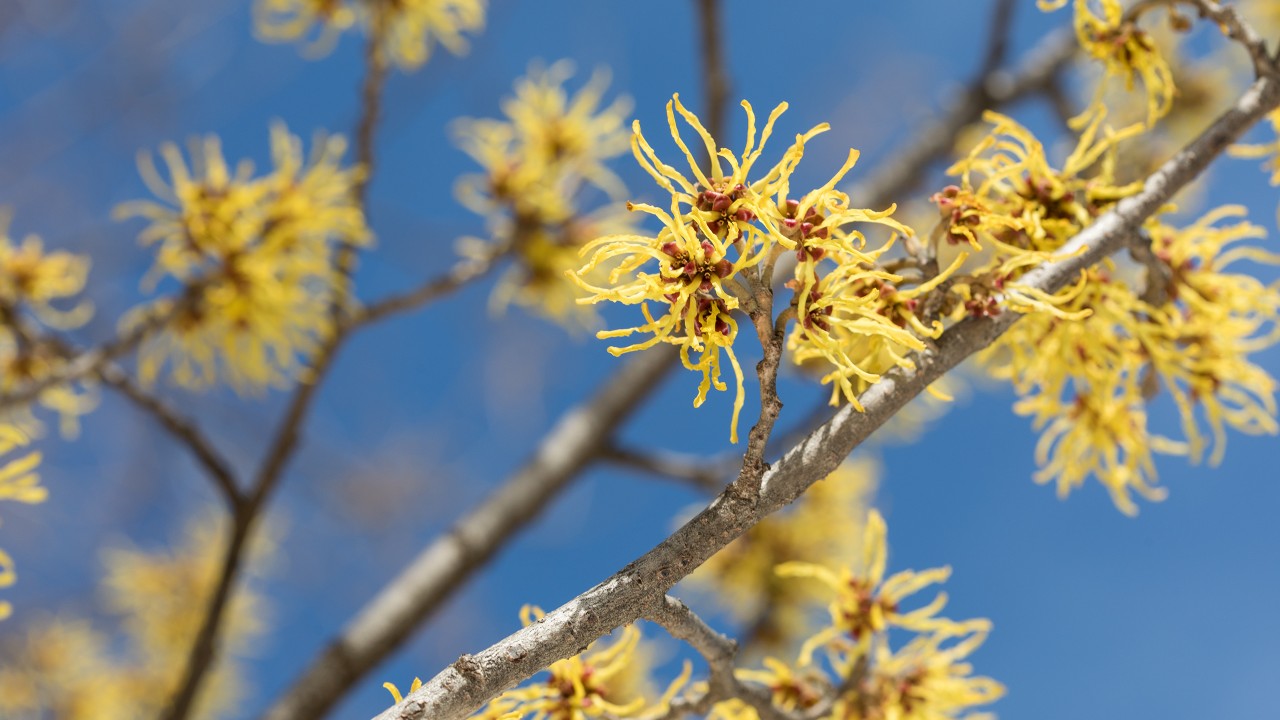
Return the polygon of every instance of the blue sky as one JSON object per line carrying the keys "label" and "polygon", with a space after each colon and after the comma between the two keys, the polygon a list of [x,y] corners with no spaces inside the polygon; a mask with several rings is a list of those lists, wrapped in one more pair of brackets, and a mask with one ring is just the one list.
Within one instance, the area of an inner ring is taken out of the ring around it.
{"label": "blue sky", "polygon": [[[996,629],[973,662],[1010,689],[994,710],[1005,718],[1152,717],[1262,717],[1277,713],[1274,685],[1280,674],[1280,536],[1277,438],[1231,435],[1226,459],[1217,469],[1164,458],[1158,468],[1171,497],[1128,519],[1094,483],[1063,501],[1032,481],[1034,432],[1011,411],[1012,393],[993,384],[973,390],[915,444],[877,448],[884,470],[878,501],[889,521],[892,568],[954,567],[949,587],[954,617],[990,617]],[[254,717],[364,601],[424,545],[524,459],[549,425],[618,366],[601,343],[515,311],[497,318],[486,311],[490,285],[481,285],[361,335],[342,353],[275,508],[287,535],[270,579],[277,628],[249,660],[256,688],[240,716]],[[30,17],[0,30],[0,204],[15,207],[14,234],[38,233],[51,245],[92,253],[96,318],[77,337],[108,338],[118,313],[138,301],[137,280],[150,260],[134,240],[138,227],[109,220],[116,203],[147,196],[133,164],[136,151],[202,133],[219,133],[228,156],[266,160],[268,124],[278,117],[303,136],[316,129],[350,132],[362,65],[358,41],[349,37],[323,60],[304,60],[292,45],[263,45],[252,38],[247,0],[72,0],[20,4]],[[420,72],[391,76],[369,209],[379,248],[363,259],[358,279],[362,297],[377,298],[450,266],[458,237],[483,233],[483,222],[453,201],[452,185],[473,166],[448,140],[453,118],[491,116],[531,60],[574,59],[582,75],[603,65],[646,127],[661,127],[664,102],[676,91],[695,108],[702,104],[695,18],[689,0],[630,3],[577,0],[497,0],[466,57],[438,53]],[[813,2],[798,10],[759,0],[726,1],[730,96],[766,108],[787,99],[783,135],[827,120],[833,129],[809,146],[800,180],[824,181],[853,146],[863,153],[854,181],[894,155],[975,70],[990,2]],[[7,595],[21,610],[0,632],[13,632],[36,607],[93,611],[99,547],[126,539],[146,546],[173,537],[182,519],[213,500],[191,463],[130,408],[108,395],[74,442],[48,437],[44,475],[52,498],[39,508],[5,507],[0,539],[18,561],[23,580]],[[559,605],[657,543],[697,495],[667,483],[598,467],[586,474],[336,712],[334,717],[369,717],[389,702],[380,682],[430,675],[461,653],[477,650],[516,628],[521,604]],[[629,444],[713,455],[725,451],[730,397],[721,395],[694,411],[695,376],[675,373],[623,430]],[[244,399],[221,393],[198,397],[171,389],[165,392],[201,418],[239,467],[252,468],[282,397]],[[1218,161],[1208,201],[1244,203],[1274,233],[1277,194],[1253,162]],[[1026,0],[1016,20],[1015,57],[1069,15],[1040,16]],[[792,418],[804,414],[826,391],[789,377],[782,387]],[[639,199],[655,197],[651,182],[625,157],[615,167]],[[1042,106],[1012,110],[1038,133],[1057,130]],[[1274,375],[1280,372],[1280,351],[1259,358]],[[1151,415],[1164,423],[1173,408],[1157,401]],[[731,138],[745,130],[735,106]]]}

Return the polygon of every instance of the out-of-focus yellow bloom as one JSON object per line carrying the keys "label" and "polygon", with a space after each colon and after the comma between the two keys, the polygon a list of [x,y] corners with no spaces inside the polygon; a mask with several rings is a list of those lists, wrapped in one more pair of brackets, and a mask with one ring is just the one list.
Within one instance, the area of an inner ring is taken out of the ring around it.
{"label": "out-of-focus yellow bloom", "polygon": [[[63,616],[28,623],[25,642],[0,647],[0,689],[11,687],[26,688],[26,692],[0,694],[0,716],[18,718],[56,717],[65,720],[142,720],[159,716],[179,681],[218,576],[226,529],[212,514],[189,524],[185,539],[173,551],[147,551],[120,547],[105,552],[104,601],[108,610],[119,617],[124,642],[115,642],[87,620]],[[245,682],[237,661],[264,630],[265,602],[243,581],[232,594],[220,640],[221,651],[197,699],[192,717],[205,720],[227,716],[240,706]],[[258,573],[271,547],[260,543],[250,551],[247,570],[250,577]]]}
{"label": "out-of-focus yellow bloom", "polygon": [[581,245],[595,237],[634,230],[632,216],[613,205],[591,211],[583,210],[595,189],[603,192],[613,201],[625,195],[625,187],[605,163],[628,148],[625,120],[630,111],[630,100],[621,97],[606,105],[602,102],[609,75],[601,70],[575,94],[564,89],[573,72],[572,64],[563,60],[546,68],[534,64],[528,76],[517,81],[514,96],[503,101],[504,119],[463,119],[454,126],[458,144],[483,167],[484,173],[462,177],[456,189],[461,203],[487,218],[491,239],[485,242],[467,238],[462,247],[464,254],[485,258],[499,249],[509,249],[518,263],[498,282],[492,301],[496,309],[513,302],[573,327],[595,324],[595,312],[576,301],[584,292],[564,276],[578,265]]}
{"label": "out-of-focus yellow bloom", "polygon": [[[646,684],[650,668],[637,651],[640,644],[640,631],[633,625],[628,625],[614,642],[606,647],[600,639],[581,654],[556,662],[549,667],[546,680],[507,692],[492,701],[474,717],[484,720],[517,720],[532,715],[535,720],[584,720],[588,718],[656,718],[666,713],[671,701],[687,682],[693,667],[687,661],[682,672],[659,698],[653,701],[640,689]],[[522,612],[522,620],[527,625],[542,617],[542,610],[527,605]]]}
{"label": "out-of-focus yellow bloom", "polygon": [[258,0],[255,4],[255,30],[260,38],[267,41],[306,40],[308,54],[322,55],[332,49],[338,35],[358,24],[376,37],[384,62],[393,63],[404,70],[414,70],[427,62],[435,44],[440,44],[454,54],[464,54],[468,48],[464,33],[482,30],[485,18],[485,0],[315,0]]}
{"label": "out-of-focus yellow bloom", "polygon": [[[883,519],[873,511],[868,522],[862,567],[838,576],[826,568],[800,563],[786,563],[777,569],[782,576],[818,578],[836,591],[837,597],[831,606],[832,626],[813,636],[802,649],[795,666],[773,657],[764,658],[762,668],[736,670],[737,679],[767,688],[773,708],[810,717],[824,701],[833,700],[820,720],[942,720],[958,717],[971,708],[992,702],[1002,696],[1005,688],[990,678],[973,676],[973,667],[964,661],[986,638],[992,625],[985,619],[956,622],[935,617],[945,600],[944,594],[927,607],[904,615],[897,610],[897,600],[946,577],[947,569],[898,574],[884,581],[885,552]],[[708,720],[759,720],[756,709],[737,699],[716,704]],[[919,633],[896,652],[891,651],[891,626]],[[826,648],[825,662],[815,662],[811,653],[820,647]]]}
{"label": "out-of-focus yellow bloom", "polygon": [[956,623],[936,616],[948,600],[945,593],[940,593],[928,605],[906,612],[900,607],[903,600],[928,586],[944,582],[951,575],[949,566],[924,571],[902,571],[886,578],[887,548],[887,526],[878,511],[872,509],[868,518],[862,544],[860,563],[843,567],[838,572],[824,566],[802,562],[783,563],[776,568],[778,575],[785,578],[805,578],[819,581],[836,595],[828,607],[832,624],[805,641],[800,653],[800,664],[810,664],[814,650],[833,642],[842,643],[846,635],[860,646],[868,646],[874,634],[885,632],[891,626],[917,631],[947,630],[955,627]]}
{"label": "out-of-focus yellow bloom", "polygon": [[[47,498],[47,489],[40,485],[40,480],[36,470],[43,456],[38,452],[31,452],[21,457],[5,461],[0,467],[0,501],[18,502],[28,504],[40,504]],[[0,424],[0,457],[15,449],[27,445],[29,441],[27,434],[14,425]],[[17,577],[12,557],[0,548],[0,588],[11,587],[16,581]],[[12,615],[12,606],[9,602],[0,600],[0,621]]]}
{"label": "out-of-focus yellow bloom", "polygon": [[192,389],[203,389],[223,379],[239,392],[258,392],[267,387],[282,387],[300,374],[322,339],[332,330],[329,308],[347,292],[332,268],[332,249],[339,244],[364,245],[372,240],[353,192],[362,171],[340,167],[346,144],[342,137],[317,137],[309,158],[303,155],[301,141],[277,123],[270,134],[274,171],[256,179],[247,160],[230,172],[215,136],[193,146],[191,170],[174,144],[160,149],[170,172],[167,183],[156,170],[148,154],[139,156],[143,178],[163,203],[137,200],[116,209],[117,217],[142,216],[150,221],[139,240],[156,248],[156,259],[147,283],[169,277],[184,285],[182,293],[138,308],[123,320],[124,327],[147,331],[139,353],[139,378],[150,384],[168,364],[173,382]]}
{"label": "out-of-focus yellow bloom", "polygon": [[275,42],[303,40],[307,42],[306,53],[315,56],[327,54],[331,50],[339,35],[356,24],[358,11],[350,0],[256,0],[253,7],[255,32],[262,40]]}
{"label": "out-of-focus yellow bloom", "polygon": [[[741,370],[732,347],[738,331],[732,313],[751,298],[751,286],[773,279],[760,277],[761,268],[769,268],[785,249],[798,254],[796,290],[804,299],[819,281],[818,262],[833,262],[854,281],[869,273],[875,255],[862,252],[865,236],[848,226],[853,223],[876,223],[904,232],[910,231],[889,217],[894,208],[880,212],[849,207],[849,197],[833,188],[855,164],[859,153],[851,150],[844,164],[825,185],[793,198],[791,175],[803,155],[805,142],[829,128],[823,123],[796,137],[779,162],[763,171],[754,168],[786,104],[775,107],[757,137],[756,117],[749,103],[741,103],[747,114],[747,140],[741,153],[719,147],[701,123],[675,96],[666,106],[670,135],[684,156],[693,179],[661,160],[640,131],[639,122],[633,123],[632,148],[636,160],[670,196],[669,209],[646,204],[628,204],[630,208],[656,217],[663,226],[656,236],[629,234],[602,237],[582,249],[590,258],[573,276],[591,296],[579,302],[594,303],[604,301],[640,305],[645,322],[638,326],[598,333],[602,339],[650,334],[648,340],[609,349],[615,355],[649,348],[661,342],[679,345],[686,368],[702,372],[703,378],[694,405],[702,404],[710,388],[728,389],[720,379],[722,349],[727,355],[736,377],[736,395],[730,435],[736,443],[738,417],[744,398]],[[677,115],[694,131],[706,151],[706,173],[680,134]],[[610,267],[606,283],[593,278],[606,262]],[[858,332],[876,333],[875,325],[857,323]],[[837,366],[837,376],[853,373],[848,363]],[[656,260],[657,275],[642,270]],[[883,331],[890,332],[891,323],[879,323]]]}
{"label": "out-of-focus yellow bloom", "polygon": [[[1147,109],[1146,126],[1152,126],[1170,110],[1176,93],[1173,74],[1151,35],[1137,26],[1136,18],[1127,18],[1119,0],[1097,0],[1102,14],[1094,11],[1090,0],[1074,0],[1074,24],[1079,44],[1089,55],[1103,64],[1104,76],[1088,109],[1071,121],[1076,128],[1087,125],[1100,113],[1106,114],[1102,101],[1108,80],[1113,77],[1123,79],[1127,90],[1132,90],[1136,80],[1141,78],[1146,96]],[[1040,9],[1051,10],[1064,6],[1067,0],[1040,0]]]}
{"label": "out-of-focus yellow bloom", "polygon": [[[735,671],[735,675],[738,679],[763,685],[770,690],[772,705],[787,711],[804,711],[814,707],[822,700],[825,688],[821,678],[813,668],[806,668],[798,672],[787,664],[773,657],[767,657],[762,660],[763,668],[759,670],[741,669]],[[713,713],[712,718],[724,716],[723,710],[720,714]],[[755,710],[750,710],[752,716],[756,715]]]}
{"label": "out-of-focus yellow bloom", "polygon": [[[973,620],[965,623],[953,633],[933,633],[917,636],[896,652],[891,652],[886,642],[877,645],[866,699],[841,699],[833,710],[831,720],[851,720],[872,717],[888,720],[948,720],[959,717],[975,720],[980,716],[965,714],[974,707],[993,703],[1005,694],[1005,686],[990,678],[973,676],[973,666],[964,660],[984,642],[990,630],[990,621]],[[859,710],[865,706],[870,712],[864,716]],[[957,642],[949,643],[958,636],[963,638]]]}
{"label": "out-of-focus yellow bloom", "polygon": [[[8,393],[56,374],[67,363],[62,354],[37,337],[41,325],[55,329],[70,329],[82,325],[92,315],[92,305],[86,301],[77,302],[73,299],[83,291],[90,263],[86,257],[62,251],[46,252],[38,236],[29,235],[18,245],[8,235],[11,212],[6,208],[0,208],[0,392]],[[58,413],[65,434],[74,434],[80,416],[90,411],[96,404],[95,395],[66,383],[60,383],[43,390],[36,399],[39,404]],[[27,408],[21,408],[8,421],[32,426],[36,421]]]}
{"label": "out-of-focus yellow bloom", "polygon": [[725,604],[734,617],[748,627],[743,641],[749,649],[771,651],[787,649],[788,645],[804,635],[810,622],[809,611],[813,603],[826,597],[825,591],[814,583],[797,583],[778,577],[773,568],[788,561],[801,561],[828,567],[847,565],[857,556],[859,532],[867,514],[868,503],[877,483],[878,467],[869,459],[856,459],[846,463],[805,492],[789,510],[766,518],[704,563],[687,579],[693,586],[705,590],[708,596]]}

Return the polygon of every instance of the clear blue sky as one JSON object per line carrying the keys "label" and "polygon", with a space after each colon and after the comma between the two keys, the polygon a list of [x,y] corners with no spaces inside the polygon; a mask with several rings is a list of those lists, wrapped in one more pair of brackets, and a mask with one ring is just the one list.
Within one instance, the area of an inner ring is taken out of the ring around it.
{"label": "clear blue sky", "polygon": [[[954,566],[949,589],[954,617],[990,617],[996,630],[973,662],[1010,689],[994,710],[1004,718],[1159,717],[1165,720],[1276,716],[1280,664],[1280,525],[1279,440],[1232,435],[1225,462],[1215,469],[1168,458],[1158,466],[1172,497],[1129,519],[1093,483],[1064,502],[1031,481],[1034,437],[1027,420],[1011,414],[1012,394],[994,386],[971,393],[916,444],[879,449],[885,471],[878,501],[889,519],[892,567]],[[522,461],[548,425],[618,365],[599,342],[516,312],[493,318],[484,285],[362,335],[343,352],[276,507],[286,530],[282,559],[271,575],[276,628],[251,661],[255,689],[241,716],[253,717],[374,591],[436,534]],[[109,220],[114,204],[147,195],[133,164],[136,150],[206,132],[220,133],[228,156],[266,159],[268,123],[278,117],[304,136],[314,129],[348,132],[354,121],[361,65],[358,42],[350,37],[322,61],[302,60],[295,47],[253,41],[247,0],[68,0],[17,3],[35,18],[0,26],[0,203],[16,207],[15,233],[38,232],[52,245],[90,252],[96,260],[90,288],[100,313],[79,337],[106,338],[119,311],[137,301],[136,281],[149,260],[133,239],[138,227]],[[465,58],[439,53],[424,69],[389,81],[370,211],[380,247],[362,260],[360,293],[375,298],[447,268],[458,236],[483,233],[482,222],[452,200],[452,184],[473,166],[447,139],[452,118],[491,115],[531,59],[573,58],[582,72],[606,65],[646,126],[660,127],[663,104],[673,92],[701,107],[695,20],[690,0],[629,3],[580,0],[497,0]],[[977,67],[990,2],[813,2],[800,11],[760,0],[729,0],[726,36],[732,96],[766,107],[788,100],[782,135],[828,120],[834,129],[811,146],[800,173],[825,180],[851,145],[864,153],[855,180],[895,153]],[[75,442],[48,439],[44,474],[52,499],[35,509],[5,507],[0,539],[21,565],[22,580],[8,595],[21,610],[0,632],[15,632],[34,607],[92,611],[98,548],[126,537],[143,545],[171,537],[182,518],[213,499],[189,462],[128,407],[109,395]],[[696,496],[666,483],[597,468],[582,478],[337,711],[336,718],[365,718],[389,704],[382,680],[405,683],[514,630],[521,603],[555,606],[602,579],[662,538]],[[674,375],[624,430],[631,444],[710,454],[725,451],[730,401],[723,395],[691,409],[696,377]],[[239,466],[251,467],[280,405],[278,396],[247,402],[222,393],[198,398],[173,390],[171,396],[202,417]],[[1244,202],[1274,234],[1277,194],[1253,162],[1219,161],[1210,202]],[[1017,19],[1016,54],[1070,15],[1039,15],[1026,0]],[[783,388],[792,417],[805,413],[825,391],[791,380]],[[648,180],[625,158],[616,167],[639,198],[653,192]],[[1053,133],[1043,107],[1014,109],[1036,131]],[[1280,352],[1261,357],[1273,374],[1280,373]],[[1162,423],[1172,408],[1158,401],[1151,412]]]}

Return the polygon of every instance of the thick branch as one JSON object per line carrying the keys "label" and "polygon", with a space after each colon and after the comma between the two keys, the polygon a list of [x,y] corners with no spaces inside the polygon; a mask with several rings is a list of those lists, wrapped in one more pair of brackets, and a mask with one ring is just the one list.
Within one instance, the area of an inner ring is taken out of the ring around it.
{"label": "thick branch", "polygon": [[[708,507],[653,549],[603,582],[547,615],[542,622],[526,627],[476,655],[464,655],[404,701],[378,716],[380,720],[461,720],[488,700],[560,659],[570,657],[593,640],[643,615],[670,587],[764,517],[793,501],[808,487],[834,470],[848,453],[934,381],[975,352],[990,345],[1017,320],[1017,313],[1007,312],[996,317],[967,319],[947,330],[934,346],[919,354],[915,370],[895,369],[870,388],[861,399],[866,411],[860,414],[848,405],[766,471],[758,503],[744,504],[729,488]],[[1143,221],[1207,168],[1213,159],[1268,112],[1280,105],[1280,82],[1270,76],[1255,83],[1235,105],[1199,137],[1149,177],[1140,193],[1123,200],[1063,247],[1065,259],[1036,268],[1022,279],[1027,285],[1050,293],[1062,288],[1086,268],[1121,248]]]}

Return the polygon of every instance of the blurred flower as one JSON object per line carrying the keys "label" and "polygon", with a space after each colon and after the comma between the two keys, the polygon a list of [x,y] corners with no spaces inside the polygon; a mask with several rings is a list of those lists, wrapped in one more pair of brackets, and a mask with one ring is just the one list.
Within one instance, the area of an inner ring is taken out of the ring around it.
{"label": "blurred flower", "polygon": [[586,241],[601,235],[632,231],[634,221],[614,204],[590,211],[584,209],[592,190],[602,191],[613,201],[625,195],[625,186],[604,163],[627,149],[625,122],[631,102],[623,97],[602,105],[609,75],[599,70],[584,87],[572,94],[563,87],[574,71],[571,63],[562,60],[546,68],[536,64],[516,84],[515,95],[502,103],[504,119],[462,119],[455,124],[456,141],[485,171],[461,178],[456,191],[461,203],[487,219],[491,240],[465,239],[460,247],[465,255],[487,259],[508,249],[517,262],[495,287],[492,305],[499,310],[512,302],[572,327],[595,324],[593,309],[575,302],[584,292],[564,276],[579,263],[578,251]]}
{"label": "blurred flower", "polygon": [[[1169,65],[1149,33],[1139,28],[1135,17],[1127,17],[1119,0],[1097,0],[1101,8],[1101,15],[1095,12],[1089,0],[1074,0],[1074,22],[1077,38],[1082,48],[1092,57],[1103,64],[1104,76],[1088,109],[1071,121],[1076,128],[1090,124],[1099,113],[1106,114],[1102,101],[1108,80],[1113,77],[1123,79],[1126,90],[1132,90],[1137,78],[1142,80],[1146,97],[1147,110],[1146,125],[1151,126],[1170,111],[1176,92],[1173,75]],[[1042,10],[1053,10],[1064,6],[1068,0],[1038,0]]]}
{"label": "blurred flower", "polygon": [[[18,502],[28,504],[40,504],[47,498],[47,489],[40,485],[40,479],[36,470],[43,456],[38,452],[31,452],[19,458],[6,460],[0,467],[0,501]],[[27,445],[30,439],[20,428],[10,425],[0,424],[0,456],[6,455],[13,450]],[[12,557],[0,548],[0,589],[12,586],[16,581],[17,577]],[[9,602],[0,600],[0,621],[12,615],[13,608]]]}
{"label": "blurred flower", "polygon": [[871,510],[866,524],[859,563],[835,571],[826,566],[803,562],[787,562],[776,567],[779,577],[814,579],[825,585],[835,596],[829,606],[831,624],[807,640],[800,651],[800,664],[810,664],[814,650],[834,641],[841,642],[844,636],[851,637],[859,647],[868,646],[873,635],[884,632],[891,626],[917,631],[947,630],[956,627],[956,623],[936,616],[946,603],[947,595],[941,592],[927,605],[911,611],[902,611],[901,601],[928,586],[943,582],[950,576],[950,567],[936,568],[920,572],[902,571],[886,578],[887,547],[886,542],[887,528],[879,511]]}
{"label": "blurred flower", "polygon": [[254,180],[252,164],[242,161],[231,174],[215,136],[193,146],[190,171],[175,144],[161,146],[171,180],[163,181],[146,153],[138,161],[145,181],[164,202],[136,201],[117,207],[117,217],[142,216],[151,222],[139,237],[144,244],[156,246],[156,259],[145,285],[169,276],[183,285],[182,293],[137,308],[121,321],[127,331],[145,332],[139,355],[139,376],[150,384],[167,364],[174,383],[199,391],[223,379],[239,392],[257,393],[267,387],[282,387],[302,373],[309,359],[331,330],[330,306],[348,292],[332,268],[332,249],[339,244],[366,245],[371,238],[353,191],[363,172],[338,165],[346,146],[343,138],[318,136],[309,157],[304,159],[301,142],[278,123],[270,131],[274,172]]}
{"label": "blurred flower", "polygon": [[[990,630],[990,621],[973,620],[965,623],[953,633],[938,632],[917,636],[896,652],[891,652],[887,643],[878,644],[865,698],[838,701],[831,718],[883,717],[898,720],[945,720],[960,717],[978,720],[979,716],[964,714],[973,707],[992,703],[1004,695],[1005,687],[991,678],[972,676],[973,666],[963,661],[984,642]],[[859,705],[870,710],[865,716],[856,711]],[[943,645],[957,637],[963,638],[953,644]]]}
{"label": "blurred flower", "polygon": [[[124,642],[116,642],[86,620],[66,615],[28,622],[25,638],[0,646],[0,689],[21,688],[19,692],[0,692],[0,716],[17,720],[54,717],[64,720],[144,720],[159,716],[178,684],[219,574],[227,527],[211,514],[189,522],[184,540],[171,551],[148,551],[119,547],[105,551],[104,597],[106,608],[120,619]],[[217,658],[197,699],[192,717],[204,720],[227,717],[241,707],[245,681],[238,660],[265,630],[265,603],[248,582],[239,582],[229,602]],[[246,575],[250,578],[259,573],[271,550],[269,539],[256,544],[247,555]]]}
{"label": "blurred flower", "polygon": [[275,42],[301,40],[308,42],[307,53],[314,56],[326,54],[332,48],[340,34],[358,25],[376,37],[383,63],[393,63],[404,70],[415,70],[428,60],[434,45],[438,43],[454,54],[466,53],[467,45],[463,33],[478,31],[483,28],[485,17],[485,0],[315,0],[256,0],[254,8],[256,34],[263,40]]}
{"label": "blurred flower", "polygon": [[[9,236],[10,210],[0,207],[0,392],[10,393],[57,375],[67,362],[63,354],[39,337],[41,326],[57,330],[73,329],[85,323],[92,313],[92,305],[86,301],[74,302],[85,286],[90,262],[86,257],[62,251],[46,252],[40,239],[32,234],[17,245]],[[59,414],[64,434],[75,434],[78,418],[96,407],[96,395],[71,383],[57,383],[40,391],[35,402]],[[38,423],[27,407],[5,409],[3,421],[37,429]],[[69,302],[73,304],[66,310],[55,306]]]}

